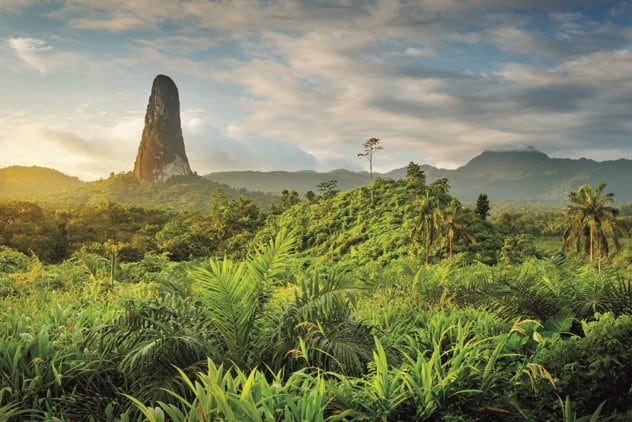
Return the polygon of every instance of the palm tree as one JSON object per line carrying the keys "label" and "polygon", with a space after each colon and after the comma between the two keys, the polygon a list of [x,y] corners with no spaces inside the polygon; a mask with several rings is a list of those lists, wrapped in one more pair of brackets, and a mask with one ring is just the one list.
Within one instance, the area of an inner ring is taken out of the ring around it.
{"label": "palm tree", "polygon": [[584,250],[588,252],[591,262],[597,251],[598,261],[598,268],[601,272],[601,258],[608,255],[610,238],[618,251],[620,249],[619,236],[623,235],[628,231],[617,219],[619,210],[606,204],[614,202],[614,193],[602,194],[606,184],[601,182],[593,192],[591,185],[587,184],[579,187],[577,191],[570,193],[565,200],[572,203],[568,208],[567,213],[570,219],[569,226],[563,236],[563,251],[574,245],[578,252]]}
{"label": "palm tree", "polygon": [[332,268],[328,268],[298,280],[293,300],[285,305],[283,312],[272,315],[272,329],[268,336],[275,340],[268,343],[266,353],[270,358],[265,361],[271,363],[273,369],[292,372],[306,365],[314,366],[321,369],[359,376],[364,372],[366,365],[371,359],[371,348],[373,337],[370,327],[363,322],[355,319],[352,312],[358,297],[363,293],[346,274]]}
{"label": "palm tree", "polygon": [[253,351],[251,347],[251,337],[254,326],[264,305],[270,296],[270,292],[278,277],[282,275],[295,242],[295,235],[286,231],[280,231],[274,240],[259,248],[257,252],[246,261],[238,263],[227,258],[221,261],[211,258],[209,262],[211,268],[196,267],[191,270],[193,278],[193,293],[204,306],[205,315],[209,318],[211,326],[219,333],[217,340],[226,352],[225,357],[227,361],[241,368],[248,368]]}
{"label": "palm tree", "polygon": [[474,243],[475,241],[474,237],[468,229],[466,222],[469,214],[472,214],[466,210],[459,201],[453,200],[446,209],[443,215],[443,225],[446,230],[449,244],[449,261],[452,263],[454,241],[459,237],[463,239],[465,243]]}
{"label": "palm tree", "polygon": [[425,258],[425,264],[428,265],[430,260],[430,248],[438,239],[441,235],[441,224],[443,217],[443,212],[439,207],[437,197],[432,194],[432,190],[428,190],[422,198],[419,204],[419,218],[414,227],[411,236],[411,247],[413,250],[419,238],[424,242]]}

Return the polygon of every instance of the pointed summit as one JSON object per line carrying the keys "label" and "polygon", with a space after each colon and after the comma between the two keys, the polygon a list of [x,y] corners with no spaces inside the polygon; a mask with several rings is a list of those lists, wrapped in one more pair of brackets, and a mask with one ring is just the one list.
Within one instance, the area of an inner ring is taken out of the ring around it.
{"label": "pointed summit", "polygon": [[145,117],[145,124],[134,167],[134,174],[142,181],[164,181],[174,176],[190,175],[192,172],[186,155],[180,120],[180,109],[178,89],[172,79],[164,75],[157,75],[154,79]]}

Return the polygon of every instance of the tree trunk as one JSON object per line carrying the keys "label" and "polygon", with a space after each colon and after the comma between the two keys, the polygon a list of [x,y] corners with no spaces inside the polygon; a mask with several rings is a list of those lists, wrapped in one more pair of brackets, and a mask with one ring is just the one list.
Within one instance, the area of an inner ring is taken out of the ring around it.
{"label": "tree trunk", "polygon": [[589,238],[590,236],[589,245],[589,253],[590,261],[592,262],[593,259],[594,243],[593,228],[591,224],[589,231]]}
{"label": "tree trunk", "polygon": [[449,236],[449,260],[450,264],[452,263],[453,251],[453,236]]}
{"label": "tree trunk", "polygon": [[598,272],[601,273],[601,254],[599,254],[598,257]]}

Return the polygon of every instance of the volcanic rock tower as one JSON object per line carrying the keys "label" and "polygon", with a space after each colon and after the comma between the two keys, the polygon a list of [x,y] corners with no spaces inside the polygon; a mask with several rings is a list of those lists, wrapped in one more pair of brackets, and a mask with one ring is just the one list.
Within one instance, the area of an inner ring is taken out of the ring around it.
{"label": "volcanic rock tower", "polygon": [[172,79],[164,75],[158,75],[154,79],[145,117],[145,123],[134,167],[134,174],[142,181],[164,181],[174,176],[190,175],[192,172],[186,155],[181,126],[179,97],[178,90]]}

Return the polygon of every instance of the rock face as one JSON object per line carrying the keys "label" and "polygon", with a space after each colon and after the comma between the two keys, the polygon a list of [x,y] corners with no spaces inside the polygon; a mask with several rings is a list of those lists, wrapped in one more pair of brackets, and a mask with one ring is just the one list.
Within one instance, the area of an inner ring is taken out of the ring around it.
{"label": "rock face", "polygon": [[145,117],[145,123],[134,167],[134,174],[142,181],[164,181],[174,176],[181,176],[193,174],[186,155],[180,120],[180,108],[178,90],[172,79],[164,75],[158,75],[154,79]]}

